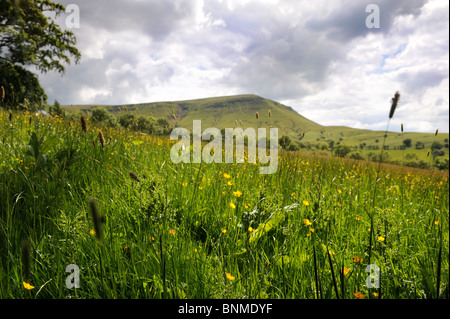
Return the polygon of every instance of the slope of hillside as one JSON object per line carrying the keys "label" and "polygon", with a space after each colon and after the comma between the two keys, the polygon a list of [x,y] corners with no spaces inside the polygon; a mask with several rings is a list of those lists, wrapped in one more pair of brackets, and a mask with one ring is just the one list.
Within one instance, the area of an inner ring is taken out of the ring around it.
{"label": "slope of hillside", "polygon": [[[235,127],[236,123],[242,127],[277,127],[285,130],[290,135],[302,134],[305,132],[313,130],[319,130],[322,126],[302,116],[291,108],[274,101],[270,100],[254,95],[238,95],[236,96],[229,96],[208,98],[182,101],[162,102],[155,102],[139,104],[119,105],[102,105],[105,108],[116,116],[120,116],[123,112],[133,112],[140,115],[149,116],[153,116],[158,118],[165,117],[172,121],[176,118],[178,126],[192,129],[192,120],[202,120],[202,127],[216,127],[220,129],[227,127]],[[94,108],[101,105],[84,105],[85,106],[65,106],[65,108],[74,112],[81,111],[88,113]],[[256,112],[259,112],[259,120],[256,119]]]}
{"label": "slope of hillside", "polygon": [[[197,99],[193,100],[158,102],[122,105],[98,105],[64,106],[67,110],[76,113],[80,111],[89,114],[91,110],[97,107],[103,107],[117,117],[130,112],[137,115],[150,116],[167,119],[180,127],[192,129],[193,120],[202,120],[202,129],[210,127],[216,127],[220,129],[228,127],[278,127],[280,136],[287,135],[293,140],[307,146],[316,145],[317,149],[328,150],[332,149],[339,145],[344,145],[352,147],[353,152],[361,152],[364,156],[372,151],[381,149],[385,133],[384,131],[373,131],[340,126],[323,126],[304,117],[290,107],[277,102],[251,94]],[[393,160],[402,160],[407,154],[416,160],[427,160],[427,151],[435,141],[443,145],[442,151],[448,159],[448,133],[436,135],[431,133],[389,132],[386,141],[387,148]],[[411,146],[405,148],[403,142],[410,138]],[[420,148],[416,147],[417,142],[424,144]],[[259,115],[259,119],[256,118],[256,111]]]}

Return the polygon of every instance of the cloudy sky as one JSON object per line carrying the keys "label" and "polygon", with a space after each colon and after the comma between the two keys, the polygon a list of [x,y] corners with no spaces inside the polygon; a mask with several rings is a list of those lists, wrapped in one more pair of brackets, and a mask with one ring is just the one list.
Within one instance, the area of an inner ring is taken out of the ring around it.
{"label": "cloudy sky", "polygon": [[[81,63],[68,66],[64,75],[53,72],[39,75],[42,86],[46,89],[51,104],[56,99],[62,104],[116,104],[170,101],[239,94],[256,94],[290,106],[306,117],[323,125],[343,125],[358,128],[385,130],[391,99],[398,89],[401,93],[401,101],[390,126],[391,130],[398,131],[402,122],[407,131],[434,132],[437,128],[442,132],[448,132],[449,116],[449,2],[442,0],[318,0],[314,1],[278,0],[58,0],[67,7],[71,2],[79,7],[80,27],[71,29],[77,37],[77,45],[82,55]],[[368,28],[365,21],[376,22],[372,17],[376,12],[366,10],[371,3],[379,7],[379,28]],[[64,28],[69,12],[58,19]]]}

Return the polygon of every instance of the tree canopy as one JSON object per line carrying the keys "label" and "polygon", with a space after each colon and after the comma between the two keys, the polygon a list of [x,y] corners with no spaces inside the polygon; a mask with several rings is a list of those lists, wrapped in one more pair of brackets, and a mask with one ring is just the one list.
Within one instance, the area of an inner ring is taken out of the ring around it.
{"label": "tree canopy", "polygon": [[49,12],[54,12],[56,18],[65,11],[64,6],[47,0],[0,0],[0,85],[4,87],[6,97],[4,102],[12,106],[22,102],[27,99],[31,102],[38,100],[46,100],[45,92],[40,87],[37,77],[25,67],[34,66],[41,72],[46,72],[54,70],[62,74],[65,72],[64,64],[70,64],[72,57],[77,64],[82,56],[75,46],[76,38],[71,31],[63,30],[50,16]]}

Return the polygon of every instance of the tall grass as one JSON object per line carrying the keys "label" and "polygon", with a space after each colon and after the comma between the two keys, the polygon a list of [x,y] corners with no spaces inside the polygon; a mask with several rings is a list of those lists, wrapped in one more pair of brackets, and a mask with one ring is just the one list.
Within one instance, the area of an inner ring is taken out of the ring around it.
{"label": "tall grass", "polygon": [[[334,158],[320,157],[301,153],[281,152],[277,173],[270,175],[259,175],[259,164],[175,164],[170,161],[171,141],[166,138],[142,135],[86,124],[86,131],[79,123],[59,118],[44,118],[24,113],[14,113],[10,122],[8,113],[0,113],[0,255],[0,297],[5,298],[339,298],[430,298],[445,297],[448,290],[448,174]],[[376,262],[382,269],[382,292],[366,287],[366,265]],[[69,289],[65,286],[66,266],[74,263],[80,267],[80,288]],[[34,289],[24,289],[22,254],[24,240],[30,241],[29,283]],[[105,141],[103,148],[93,145],[92,140],[98,140],[100,130]],[[28,151],[34,144],[42,156],[32,157]],[[89,200],[95,197],[95,209]]]}

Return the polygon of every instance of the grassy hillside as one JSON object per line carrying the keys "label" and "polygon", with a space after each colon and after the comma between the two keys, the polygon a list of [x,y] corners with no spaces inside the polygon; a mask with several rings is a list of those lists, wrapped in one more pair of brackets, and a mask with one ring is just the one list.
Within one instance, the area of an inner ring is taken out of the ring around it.
{"label": "grassy hillside", "polygon": [[[106,109],[117,117],[126,112],[133,112],[140,115],[151,116],[158,118],[164,117],[172,121],[177,120],[177,125],[185,128],[192,129],[192,120],[202,120],[202,127],[216,127],[220,129],[228,127],[236,127],[236,120],[239,126],[246,127],[267,127],[271,126],[281,128],[285,127],[288,133],[294,135],[309,131],[316,131],[322,126],[307,119],[299,114],[291,108],[271,100],[265,99],[255,95],[239,95],[237,96],[230,96],[171,102],[155,102],[140,104],[118,105],[103,105]],[[82,106],[64,106],[67,110],[75,112],[80,111],[87,113],[99,105],[84,105]],[[259,112],[259,122],[256,118],[256,112]],[[269,118],[269,109],[272,115]]]}
{"label": "grassy hillside", "polygon": [[[251,164],[175,164],[170,159],[170,150],[174,142],[163,136],[153,136],[113,127],[99,126],[89,121],[83,131],[79,118],[44,117],[25,112],[0,112],[0,298],[132,299],[136,298],[289,299],[389,299],[448,298],[449,274],[449,193],[448,172],[416,169],[295,152],[280,151],[277,172],[269,175],[260,175],[261,163]],[[379,267],[381,284],[375,287],[367,285],[367,266],[375,264]],[[74,287],[74,274],[66,270],[68,266],[79,268],[79,287]],[[176,314],[177,308],[162,303],[166,314]]]}
{"label": "grassy hillside", "polygon": [[[290,107],[271,100],[254,95],[238,95],[191,100],[122,105],[101,105],[116,117],[130,112],[134,114],[167,119],[178,126],[191,129],[193,120],[202,120],[202,129],[209,127],[216,127],[220,129],[228,127],[278,127],[280,136],[287,135],[302,148],[315,151],[331,152],[340,145],[350,146],[353,153],[358,153],[363,157],[370,157],[372,152],[382,148],[385,132],[357,129],[340,126],[323,126],[304,117]],[[440,134],[407,132],[401,133],[388,132],[386,143],[388,160],[400,163],[415,161],[430,162],[427,153],[434,141],[448,146],[441,149],[445,154],[439,158],[445,159],[449,157],[448,141],[449,133]],[[77,113],[81,111],[87,114],[100,105],[82,105],[80,106],[63,106],[66,110]],[[411,147],[402,148],[403,142],[407,139],[411,139]],[[423,148],[416,149],[417,142],[423,143]],[[259,119],[256,118],[256,111],[259,115]]]}

